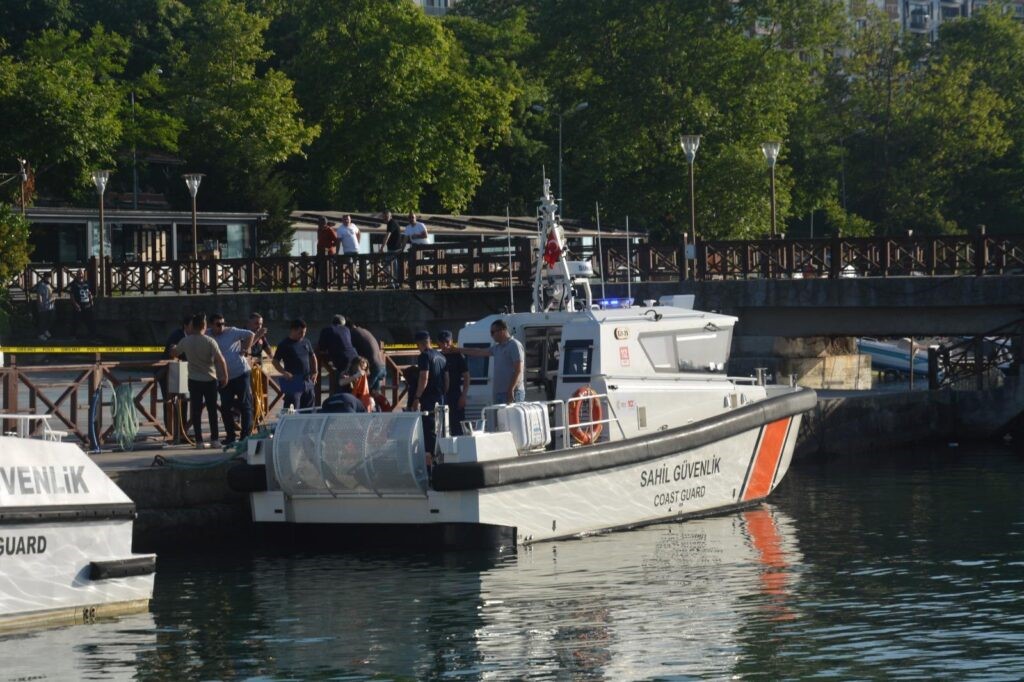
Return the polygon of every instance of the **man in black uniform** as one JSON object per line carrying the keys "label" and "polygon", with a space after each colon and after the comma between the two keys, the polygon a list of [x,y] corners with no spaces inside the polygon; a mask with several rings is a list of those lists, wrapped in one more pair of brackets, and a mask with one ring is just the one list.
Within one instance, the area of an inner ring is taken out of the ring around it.
{"label": "man in black uniform", "polygon": [[392,281],[391,285],[394,289],[401,285],[401,256],[403,249],[403,228],[391,212],[386,210],[383,215],[386,226],[386,237],[379,251],[388,253],[386,261],[389,267]]}
{"label": "man in black uniform", "polygon": [[411,405],[411,411],[423,411],[429,413],[423,417],[424,442],[427,453],[433,453],[436,440],[436,428],[433,412],[436,405],[443,402],[447,389],[446,359],[438,351],[431,348],[429,331],[420,331],[415,333],[415,340],[420,351],[417,361],[419,371],[417,385]]}
{"label": "man in black uniform", "polygon": [[85,278],[83,269],[78,269],[70,286],[70,295],[74,313],[72,319],[72,336],[76,338],[80,323],[85,323],[93,339],[97,337],[97,331],[94,317],[93,304],[93,293],[89,283]]}
{"label": "man in black uniform", "polygon": [[453,335],[451,331],[445,330],[439,333],[439,345],[445,359],[448,383],[445,399],[445,403],[449,409],[449,431],[452,436],[462,435],[462,422],[465,418],[465,412],[466,398],[470,383],[470,374],[466,357],[455,349],[453,342]]}

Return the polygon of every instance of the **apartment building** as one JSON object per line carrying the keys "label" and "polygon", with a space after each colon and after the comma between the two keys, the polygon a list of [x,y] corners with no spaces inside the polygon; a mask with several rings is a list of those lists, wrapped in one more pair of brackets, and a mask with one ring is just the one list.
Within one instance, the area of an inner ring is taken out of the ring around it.
{"label": "apartment building", "polygon": [[457,0],[414,0],[415,4],[423,8],[426,13],[433,16],[443,16],[451,8],[456,4]]}
{"label": "apartment building", "polygon": [[866,12],[866,7],[873,6],[884,11],[891,18],[898,23],[904,32],[924,37],[934,41],[938,36],[939,28],[943,22],[971,16],[975,12],[988,5],[997,4],[1005,4],[1008,11],[1012,11],[1017,19],[1024,20],[1024,0],[1015,0],[1005,3],[1000,0],[849,0],[849,11],[856,20],[863,21],[862,17]]}

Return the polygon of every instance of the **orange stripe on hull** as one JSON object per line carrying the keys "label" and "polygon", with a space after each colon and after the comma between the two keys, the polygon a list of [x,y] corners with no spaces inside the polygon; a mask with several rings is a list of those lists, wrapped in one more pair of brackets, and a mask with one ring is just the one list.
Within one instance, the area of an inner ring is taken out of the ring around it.
{"label": "orange stripe on hull", "polygon": [[791,419],[787,418],[769,424],[764,427],[760,444],[746,490],[743,496],[743,502],[763,498],[770,492],[772,483],[782,452]]}

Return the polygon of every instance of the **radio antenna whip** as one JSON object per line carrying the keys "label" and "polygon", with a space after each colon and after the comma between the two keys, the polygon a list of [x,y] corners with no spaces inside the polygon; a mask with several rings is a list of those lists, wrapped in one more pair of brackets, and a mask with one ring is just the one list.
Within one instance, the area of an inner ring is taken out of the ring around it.
{"label": "radio antenna whip", "polygon": [[605,262],[603,258],[603,251],[599,203],[595,201],[595,207],[597,224],[598,240],[598,253],[601,281],[601,295],[602,299],[606,299],[605,286]]}
{"label": "radio antenna whip", "polygon": [[633,276],[632,271],[631,253],[630,249],[631,245],[629,225],[629,216],[627,215],[625,219],[626,241],[626,255],[627,277],[627,297],[630,306],[632,304],[631,284]]}
{"label": "radio antenna whip", "polygon": [[508,259],[509,286],[510,292],[510,313],[514,313],[514,292],[513,281],[512,258],[511,232],[510,225],[510,216],[509,205],[506,203],[506,227]]}

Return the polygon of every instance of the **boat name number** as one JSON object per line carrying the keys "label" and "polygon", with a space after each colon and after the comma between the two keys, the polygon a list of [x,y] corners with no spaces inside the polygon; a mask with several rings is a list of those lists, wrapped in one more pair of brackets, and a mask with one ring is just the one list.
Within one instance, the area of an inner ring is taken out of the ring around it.
{"label": "boat name number", "polygon": [[614,335],[616,340],[625,340],[629,338],[629,329],[625,327],[617,327],[614,331]]}
{"label": "boat name number", "polygon": [[85,481],[84,466],[40,466],[36,467],[24,466],[0,467],[0,490],[10,495],[71,494],[89,493],[89,489]]}
{"label": "boat name number", "polygon": [[666,465],[656,468],[646,469],[641,472],[640,483],[641,488],[706,476],[720,474],[721,457],[710,457],[701,460],[680,462],[673,467]]}
{"label": "boat name number", "polygon": [[33,554],[44,554],[47,548],[47,538],[43,535],[37,536],[0,536],[0,556],[28,555]]}

